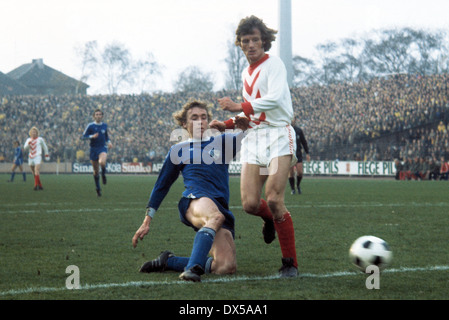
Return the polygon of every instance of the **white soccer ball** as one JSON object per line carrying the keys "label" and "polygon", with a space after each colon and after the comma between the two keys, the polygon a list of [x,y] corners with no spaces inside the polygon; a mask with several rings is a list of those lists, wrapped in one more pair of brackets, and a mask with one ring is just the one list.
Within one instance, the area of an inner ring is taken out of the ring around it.
{"label": "white soccer ball", "polygon": [[373,236],[362,236],[355,240],[351,246],[349,252],[349,256],[352,263],[358,268],[365,273],[367,266],[374,265],[380,268],[378,270],[383,270],[391,264],[392,260],[392,252],[387,242],[380,238]]}

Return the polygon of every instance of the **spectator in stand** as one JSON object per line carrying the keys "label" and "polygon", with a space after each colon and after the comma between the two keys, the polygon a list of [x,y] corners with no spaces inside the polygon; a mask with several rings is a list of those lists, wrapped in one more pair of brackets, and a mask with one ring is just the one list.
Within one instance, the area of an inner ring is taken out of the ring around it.
{"label": "spectator in stand", "polygon": [[412,160],[411,173],[411,178],[415,180],[418,180],[420,176],[421,166],[420,161],[418,156],[415,156],[413,162]]}
{"label": "spectator in stand", "polygon": [[413,160],[410,158],[405,158],[404,163],[403,170],[404,174],[404,178],[407,180],[410,180],[412,177],[412,172]]}
{"label": "spectator in stand", "polygon": [[421,157],[420,160],[420,170],[419,177],[423,180],[427,180],[429,179],[430,171],[430,164],[429,162],[430,160],[423,157]]}
{"label": "spectator in stand", "polygon": [[435,157],[434,156],[430,158],[430,163],[429,168],[430,172],[429,176],[429,180],[438,180],[440,171],[440,167],[439,163]]}
{"label": "spectator in stand", "polygon": [[405,180],[405,175],[403,169],[404,167],[402,163],[399,159],[396,159],[394,160],[396,173],[395,175],[395,179],[398,180]]}
{"label": "spectator in stand", "polygon": [[448,180],[449,178],[449,162],[445,160],[444,156],[441,157],[440,166],[440,180]]}

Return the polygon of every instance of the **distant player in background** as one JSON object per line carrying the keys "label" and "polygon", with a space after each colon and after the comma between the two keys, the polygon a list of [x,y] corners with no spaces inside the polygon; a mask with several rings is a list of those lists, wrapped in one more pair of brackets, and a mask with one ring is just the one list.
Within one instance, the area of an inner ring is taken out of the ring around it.
{"label": "distant player in background", "polygon": [[296,170],[296,187],[298,194],[302,194],[300,186],[303,176],[303,162],[302,149],[303,147],[306,154],[306,158],[308,162],[310,159],[308,144],[303,131],[300,127],[295,125],[295,119],[293,119],[292,124],[295,131],[297,149],[296,147],[296,153],[297,163],[291,167],[289,174],[289,182],[291,189],[291,194],[295,194],[295,168]]}
{"label": "distant player in background", "polygon": [[205,273],[226,274],[233,274],[236,270],[236,253],[234,241],[234,216],[229,207],[229,163],[235,156],[238,149],[237,144],[237,135],[229,133],[223,135],[207,137],[203,134],[209,127],[209,122],[211,114],[206,104],[198,101],[192,101],[185,104],[180,111],[174,114],[175,121],[188,132],[190,138],[171,147],[152,192],[148,203],[146,216],[141,226],[136,232],[132,240],[133,247],[148,234],[151,222],[156,212],[172,185],[181,173],[186,187],[178,204],[180,218],[183,223],[193,228],[196,232],[190,257],[178,257],[169,251],[165,251],[156,259],[146,262],[141,268],[140,272],[160,272],[168,270],[182,272],[179,277],[183,280],[197,282],[201,281],[201,275]]}
{"label": "distant player in background", "polygon": [[106,169],[108,148],[113,148],[109,138],[107,124],[102,121],[104,115],[101,109],[96,109],[93,114],[94,122],[88,124],[83,134],[82,139],[85,140],[90,139],[90,158],[93,168],[93,175],[95,183],[97,195],[98,197],[102,196],[99,178],[100,174],[100,166],[103,185],[107,183],[106,173]]}
{"label": "distant player in background", "polygon": [[33,174],[34,178],[34,190],[44,190],[40,179],[40,170],[42,159],[43,154],[48,161],[49,158],[48,148],[43,138],[39,136],[39,132],[36,127],[32,127],[29,132],[30,138],[27,139],[24,145],[24,150],[29,151],[28,158],[28,163]]}
{"label": "distant player in background", "polygon": [[23,181],[26,182],[26,174],[23,170],[23,154],[22,149],[20,146],[19,141],[14,141],[14,157],[13,164],[11,170],[12,171],[10,179],[8,182],[13,182],[14,180],[16,167],[17,169],[18,167],[23,176]]}

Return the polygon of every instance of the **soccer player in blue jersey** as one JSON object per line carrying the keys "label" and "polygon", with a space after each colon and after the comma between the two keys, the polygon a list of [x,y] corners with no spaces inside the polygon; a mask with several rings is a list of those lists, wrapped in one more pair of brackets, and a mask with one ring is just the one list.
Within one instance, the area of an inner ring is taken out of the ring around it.
{"label": "soccer player in blue jersey", "polygon": [[108,148],[112,148],[112,144],[110,141],[108,133],[108,128],[107,124],[103,122],[103,113],[101,109],[96,109],[93,114],[94,122],[90,123],[86,128],[81,139],[85,140],[90,139],[90,158],[93,168],[93,173],[96,189],[97,194],[100,198],[101,192],[99,177],[100,173],[100,166],[101,170],[102,181],[105,185],[107,181],[106,176],[106,167]]}
{"label": "soccer player in blue jersey", "polygon": [[144,264],[141,268],[140,272],[158,272],[169,270],[181,272],[180,279],[197,282],[201,280],[201,275],[205,273],[226,274],[233,274],[236,270],[236,253],[234,241],[234,215],[229,209],[229,176],[228,169],[230,161],[235,157],[240,140],[240,135],[233,133],[227,133],[215,136],[208,136],[211,114],[206,104],[198,101],[190,101],[183,106],[182,110],[173,115],[177,123],[188,132],[189,139],[185,141],[172,146],[166,158],[158,178],[150,196],[144,221],[132,239],[133,247],[148,234],[151,221],[170,188],[181,172],[186,188],[178,204],[180,218],[183,223],[193,228],[196,232],[190,257],[178,257],[166,250],[157,258]]}
{"label": "soccer player in blue jersey", "polygon": [[12,182],[14,181],[15,173],[16,168],[18,167],[23,176],[23,181],[26,182],[26,174],[23,170],[23,154],[19,141],[15,141],[14,144],[14,157],[13,164],[11,170],[12,171],[10,179],[8,182]]}

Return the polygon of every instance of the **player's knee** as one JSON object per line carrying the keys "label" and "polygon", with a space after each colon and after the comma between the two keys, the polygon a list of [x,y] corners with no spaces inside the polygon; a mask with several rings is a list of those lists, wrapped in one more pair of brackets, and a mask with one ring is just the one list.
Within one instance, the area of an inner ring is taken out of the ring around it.
{"label": "player's knee", "polygon": [[223,259],[215,262],[213,273],[220,275],[230,274],[234,274],[235,273],[237,268],[236,264],[235,259],[227,258],[229,259]]}
{"label": "player's knee", "polygon": [[277,194],[269,194],[268,196],[267,194],[267,199],[266,199],[268,206],[272,212],[276,212],[280,210],[278,209],[281,208],[284,206],[284,201],[282,197],[281,197]]}
{"label": "player's knee", "polygon": [[218,212],[213,212],[208,218],[206,223],[205,226],[213,229],[214,230],[219,230],[220,226],[221,227],[225,220],[225,218],[223,214],[221,212],[217,211]]}
{"label": "player's knee", "polygon": [[242,206],[244,211],[250,214],[257,214],[260,204],[260,200],[258,201],[256,201],[242,200]]}

